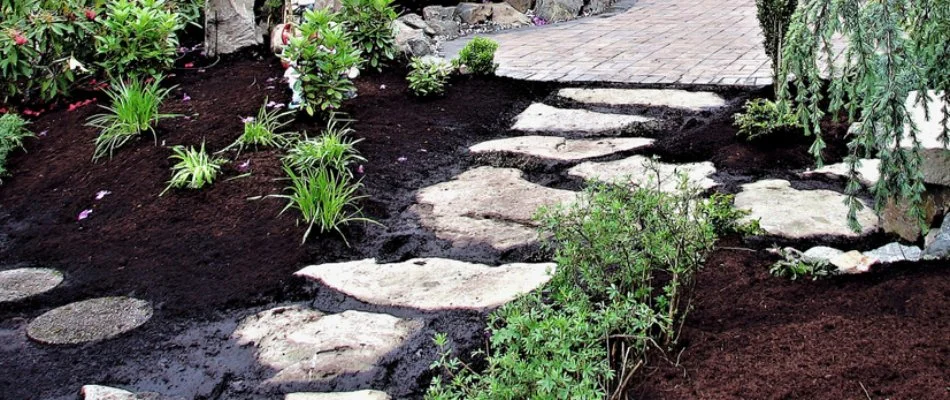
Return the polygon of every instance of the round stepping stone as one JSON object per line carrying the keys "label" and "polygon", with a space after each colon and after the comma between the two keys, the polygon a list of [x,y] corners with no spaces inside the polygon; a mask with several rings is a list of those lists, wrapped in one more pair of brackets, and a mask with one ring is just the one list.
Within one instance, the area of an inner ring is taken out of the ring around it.
{"label": "round stepping stone", "polygon": [[62,273],[56,270],[47,268],[21,268],[17,269],[0,271],[0,303],[11,302],[17,301],[49,291],[55,288],[62,282],[64,278]]}
{"label": "round stepping stone", "polygon": [[597,180],[605,182],[617,182],[621,180],[627,180],[631,185],[656,187],[665,192],[674,193],[681,183],[678,174],[686,174],[688,180],[692,186],[702,189],[708,189],[716,186],[716,182],[709,177],[717,172],[714,166],[711,162],[680,164],[669,164],[657,161],[647,157],[635,155],[631,157],[619,160],[604,162],[586,162],[578,165],[568,170],[568,174],[588,180]]}
{"label": "round stepping stone", "polygon": [[409,307],[426,310],[435,310],[455,308],[470,309],[480,309],[500,306],[543,285],[550,279],[557,264],[551,263],[525,264],[521,263],[507,264],[496,267],[441,258],[418,258],[399,263],[379,264],[373,259],[309,266],[299,271],[295,275],[323,282],[327,286],[363,301],[378,305]]}
{"label": "round stepping stone", "polygon": [[765,180],[740,186],[742,190],[734,198],[736,208],[750,210],[750,215],[744,218],[745,221],[759,219],[761,228],[770,234],[790,238],[802,238],[827,235],[833,236],[858,237],[871,233],[878,228],[878,220],[872,209],[862,202],[866,206],[857,212],[857,218],[863,229],[859,234],[850,229],[847,222],[848,206],[844,204],[847,195],[828,190],[799,190],[792,188],[790,182],[783,180]]}
{"label": "round stepping stone", "polygon": [[391,400],[387,393],[373,390],[362,390],[360,391],[332,393],[290,393],[285,396],[285,400]]}
{"label": "round stepping stone", "polygon": [[680,109],[693,112],[710,111],[728,106],[728,102],[716,93],[708,92],[694,92],[672,89],[629,89],[607,88],[584,89],[580,88],[565,88],[558,91],[558,96],[582,103],[595,105],[665,107]]}
{"label": "round stepping stone", "polygon": [[550,160],[566,162],[601,157],[620,152],[629,151],[652,145],[655,140],[643,138],[614,138],[592,139],[567,139],[559,137],[545,136],[521,136],[494,140],[471,146],[469,150],[475,154],[500,153],[508,153],[541,158]]}
{"label": "round stepping stone", "polygon": [[410,209],[419,215],[419,220],[423,227],[430,229],[438,238],[452,242],[455,247],[477,247],[486,246],[502,252],[533,244],[538,241],[537,225],[533,218],[539,207],[571,202],[577,197],[575,192],[549,188],[529,182],[522,178],[523,174],[520,170],[509,168],[479,167],[461,174],[454,180],[441,183],[419,190],[416,196],[416,204]]}
{"label": "round stepping stone", "polygon": [[[880,159],[860,159],[860,165],[857,169],[858,179],[865,187],[870,187],[876,184],[880,178],[879,168],[880,164]],[[825,166],[817,169],[804,172],[802,176],[807,178],[816,175],[821,175],[842,178],[847,178],[849,168],[847,163],[842,162]]]}
{"label": "round stepping stone", "polygon": [[275,374],[264,383],[270,385],[299,384],[303,382],[325,382],[344,374],[353,374],[373,370],[382,358],[403,344],[407,338],[418,331],[423,325],[422,321],[397,318],[392,315],[354,311],[326,315],[301,304],[270,309],[248,317],[242,321],[232,335],[239,345],[256,345],[256,357],[261,364],[274,370]]}
{"label": "round stepping stone", "polygon": [[147,301],[126,297],[104,297],[72,303],[49,311],[32,321],[27,328],[27,336],[39,342],[49,344],[75,344],[112,338],[141,326],[151,318],[153,312],[151,307]]}
{"label": "round stepping stone", "polygon": [[84,385],[81,390],[83,396],[83,400],[180,400],[176,398],[174,399],[151,392],[134,393],[129,391],[112,387],[97,385]]}
{"label": "round stepping stone", "polygon": [[556,134],[588,136],[611,135],[615,136],[624,133],[647,132],[657,129],[661,123],[657,120],[646,116],[603,113],[577,109],[563,109],[550,106],[540,103],[534,103],[516,117],[512,129],[527,132],[542,132]]}

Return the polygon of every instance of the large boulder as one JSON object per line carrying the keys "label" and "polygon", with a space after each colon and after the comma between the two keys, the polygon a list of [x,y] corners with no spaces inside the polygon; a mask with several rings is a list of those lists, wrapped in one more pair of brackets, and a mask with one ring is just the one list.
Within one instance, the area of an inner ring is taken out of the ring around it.
{"label": "large boulder", "polygon": [[548,22],[558,22],[573,19],[579,15],[584,4],[584,0],[538,0],[535,9],[535,14],[541,18]]}
{"label": "large boulder", "polygon": [[[923,159],[922,170],[925,183],[936,185],[950,186],[950,151],[942,143],[941,136],[944,130],[943,122],[946,117],[943,112],[944,107],[948,107],[948,99],[942,97],[943,92],[928,91],[929,102],[918,101],[919,92],[912,92],[907,100],[906,105],[910,111],[912,120],[919,130],[917,134],[922,150]],[[901,143],[906,149],[915,146],[910,140],[906,140]]]}
{"label": "large boulder", "polygon": [[526,13],[527,11],[531,9],[534,4],[534,0],[505,0],[505,2],[518,11],[522,13]]}
{"label": "large boulder", "polygon": [[457,7],[459,17],[464,24],[474,25],[487,22],[492,13],[492,5],[487,3],[460,3]]}
{"label": "large boulder", "polygon": [[[890,199],[881,212],[882,227],[886,232],[895,233],[903,239],[910,242],[917,241],[921,236],[921,231],[917,219],[908,213],[911,207],[910,202],[905,199]],[[936,186],[929,186],[921,198],[921,208],[926,222],[931,222],[938,216],[950,212],[950,187]]]}
{"label": "large boulder", "polygon": [[614,0],[590,0],[589,3],[584,6],[582,10],[582,14],[587,15],[599,14],[605,12],[614,2]]}
{"label": "large boulder", "polygon": [[206,52],[209,56],[232,53],[246,47],[258,45],[263,43],[263,38],[255,23],[254,6],[254,0],[208,0],[206,7],[205,40],[204,47]]}
{"label": "large boulder", "polygon": [[497,3],[491,5],[491,21],[498,25],[508,27],[515,27],[529,25],[532,23],[531,19],[507,3]]}
{"label": "large boulder", "polygon": [[447,39],[453,39],[458,37],[460,33],[460,18],[456,7],[428,6],[423,9],[423,16],[425,21],[435,33],[435,35],[443,37]]}
{"label": "large boulder", "polygon": [[425,29],[414,28],[402,20],[395,20],[392,25],[397,50],[408,58],[425,56],[436,53],[436,44],[434,39],[426,33]]}

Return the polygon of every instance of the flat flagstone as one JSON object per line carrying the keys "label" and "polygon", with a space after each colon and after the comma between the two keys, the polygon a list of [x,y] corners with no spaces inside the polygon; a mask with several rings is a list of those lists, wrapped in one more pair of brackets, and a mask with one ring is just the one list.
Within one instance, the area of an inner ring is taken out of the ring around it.
{"label": "flat flagstone", "polygon": [[0,271],[0,303],[17,301],[37,295],[51,290],[58,286],[64,279],[63,274],[55,269],[43,268],[19,268],[10,270]]}
{"label": "flat flagstone", "polygon": [[549,188],[526,181],[521,170],[509,168],[479,167],[463,173],[451,181],[441,183],[419,190],[412,210],[418,214],[422,226],[433,231],[436,237],[452,242],[455,247],[488,246],[499,251],[506,251],[536,243],[538,239],[537,224],[532,218],[540,207],[571,202],[576,198],[576,192]]}
{"label": "flat flagstone", "polygon": [[362,390],[360,391],[332,393],[291,393],[286,395],[284,400],[389,400],[390,398],[387,393],[373,390]]}
{"label": "flat flagstone", "polygon": [[783,180],[764,180],[740,186],[741,190],[734,198],[736,208],[751,211],[744,221],[759,219],[761,228],[770,234],[790,238],[802,238],[827,235],[851,237],[859,237],[873,232],[878,226],[877,218],[872,209],[866,204],[862,210],[857,211],[857,219],[863,230],[856,233],[849,228],[847,220],[848,206],[843,203],[847,195],[828,190],[800,190],[792,188],[790,182]]}
{"label": "flat flagstone", "polygon": [[293,384],[303,382],[326,382],[340,375],[364,372],[374,369],[382,358],[400,346],[409,337],[422,327],[422,321],[397,318],[391,315],[353,311],[327,315],[300,304],[270,309],[248,317],[242,321],[232,335],[239,345],[252,345],[256,347],[258,362],[276,372],[264,383],[270,385]]}
{"label": "flat flagstone", "polygon": [[[860,165],[856,170],[858,180],[864,185],[868,187],[875,185],[880,178],[879,168],[880,164],[880,159],[860,159]],[[805,171],[801,176],[808,177],[818,175],[822,175],[843,178],[847,178],[849,167],[847,163],[843,162],[829,165],[826,165],[821,168]]]}
{"label": "flat flagstone", "polygon": [[696,92],[674,89],[631,89],[609,88],[565,88],[558,91],[558,96],[567,99],[582,103],[596,105],[627,106],[662,107],[673,108],[693,112],[712,111],[727,106],[728,102],[718,94],[710,92]]}
{"label": "flat flagstone", "polygon": [[75,344],[108,339],[137,328],[147,322],[151,318],[153,310],[147,301],[126,297],[104,297],[72,303],[46,312],[31,322],[27,328],[27,334],[31,339],[48,344]]}
{"label": "flat flagstone", "polygon": [[586,162],[578,165],[568,170],[568,174],[588,180],[595,180],[616,183],[622,180],[638,186],[650,185],[655,188],[658,183],[660,190],[668,192],[676,191],[680,181],[677,174],[685,174],[691,185],[701,189],[707,189],[715,186],[716,182],[709,177],[717,172],[712,162],[706,162],[682,164],[670,164],[652,160],[650,157],[636,155],[625,159],[603,162]]}
{"label": "flat flagstone", "polygon": [[601,157],[620,152],[629,151],[653,145],[654,140],[645,138],[612,138],[590,139],[570,139],[548,136],[522,136],[493,140],[477,144],[468,148],[473,154],[508,153],[541,158],[550,160],[566,162]]}
{"label": "flat flagstone", "polygon": [[539,103],[534,103],[516,117],[512,129],[519,131],[583,136],[587,137],[603,135],[619,135],[623,133],[640,133],[654,130],[660,125],[660,121],[650,117],[635,115],[616,114],[604,113],[578,109],[568,109],[558,108]]}
{"label": "flat flagstone", "polygon": [[83,396],[83,400],[177,400],[154,393],[149,392],[143,393],[134,393],[126,390],[100,385],[84,385],[81,390]]}
{"label": "flat flagstone", "polygon": [[526,264],[522,263],[505,264],[498,267],[439,258],[418,258],[398,263],[380,264],[372,259],[309,266],[299,271],[295,275],[317,280],[334,289],[368,303],[390,306],[409,307],[427,310],[449,309],[453,308],[478,309],[500,306],[541,286],[549,280],[557,264],[551,263]]}

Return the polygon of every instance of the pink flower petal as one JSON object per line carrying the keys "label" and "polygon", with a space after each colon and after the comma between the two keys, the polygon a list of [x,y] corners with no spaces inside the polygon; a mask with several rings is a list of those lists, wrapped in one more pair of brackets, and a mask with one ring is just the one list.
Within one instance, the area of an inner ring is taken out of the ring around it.
{"label": "pink flower petal", "polygon": [[84,219],[88,218],[93,211],[92,209],[87,209],[80,212],[77,218],[78,221],[84,220]]}

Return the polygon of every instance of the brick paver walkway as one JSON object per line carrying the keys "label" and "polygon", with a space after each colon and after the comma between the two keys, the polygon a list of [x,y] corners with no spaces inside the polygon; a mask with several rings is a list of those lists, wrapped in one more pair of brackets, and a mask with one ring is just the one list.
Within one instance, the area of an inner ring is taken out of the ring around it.
{"label": "brick paver walkway", "polygon": [[[587,81],[641,84],[675,84],[757,86],[771,84],[771,64],[763,49],[761,31],[758,25],[754,0],[640,0],[628,10],[612,17],[591,17],[565,23],[498,33],[489,36],[501,44],[496,58],[500,66],[497,74],[518,79],[573,82]],[[461,45],[461,41],[445,43],[446,54],[453,54]]]}

